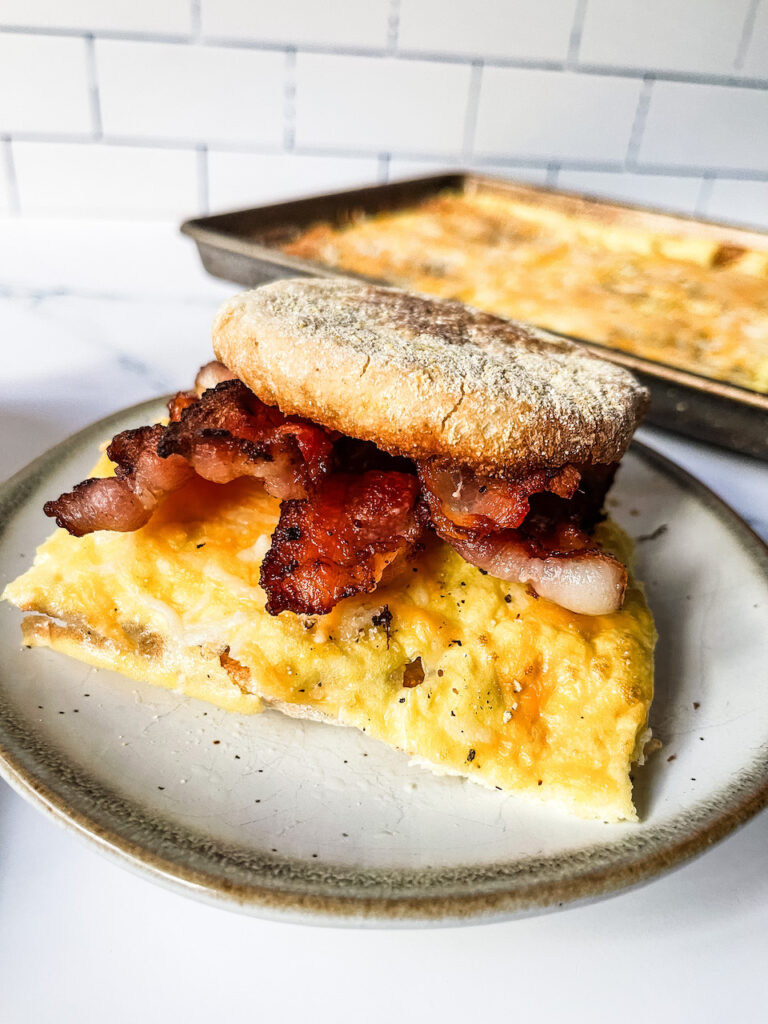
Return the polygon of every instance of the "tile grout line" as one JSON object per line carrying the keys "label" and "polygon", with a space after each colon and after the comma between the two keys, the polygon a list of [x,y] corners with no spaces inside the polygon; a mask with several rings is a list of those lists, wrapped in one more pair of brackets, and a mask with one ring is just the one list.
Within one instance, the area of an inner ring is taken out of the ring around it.
{"label": "tile grout line", "polygon": [[733,67],[734,72],[738,73],[742,68],[745,61],[750,43],[754,32],[754,28],[759,7],[761,0],[750,0],[750,4],[746,15],[742,32],[737,48],[736,54],[734,58]]}
{"label": "tile grout line", "polygon": [[400,6],[401,0],[390,0],[390,4],[388,18],[387,45],[386,49],[389,54],[393,54],[397,52],[399,39],[400,25]]}
{"label": "tile grout line", "polygon": [[297,59],[297,53],[295,47],[285,51],[283,106],[283,150],[289,152],[295,150],[296,122]]}
{"label": "tile grout line", "polygon": [[[14,132],[1,137],[16,142],[29,142],[54,145],[60,144],[93,145],[97,140],[99,145],[165,151],[184,150],[194,152],[202,145],[209,151],[230,153],[278,155],[287,152],[298,157],[333,157],[341,159],[377,159],[380,151],[328,146],[295,146],[288,152],[280,145],[242,141],[203,143],[200,139],[177,139],[109,135],[94,141],[93,136],[74,133]],[[748,181],[768,181],[768,169],[741,167],[639,163],[630,167],[620,161],[532,156],[521,153],[507,153],[497,154],[482,152],[470,154],[472,164],[478,166],[546,170],[555,162],[561,170],[591,171],[621,174],[624,170],[641,176],[698,177],[709,172],[717,177]],[[462,151],[436,152],[403,149],[389,154],[390,158],[411,161],[444,162],[446,167],[455,165],[468,158]]]}
{"label": "tile grout line", "polygon": [[201,0],[190,0],[190,18],[191,40],[195,42],[200,42],[202,38],[202,23]]}
{"label": "tile grout line", "polygon": [[[470,65],[478,59],[476,55],[465,53],[397,49],[393,54],[387,47],[307,44],[291,47],[289,43],[254,39],[246,40],[228,37],[203,36],[197,41],[190,35],[105,31],[90,33],[95,40],[108,40],[143,43],[166,43],[172,45],[188,45],[195,41],[204,47],[217,47],[268,52],[284,52],[289,47],[300,53],[320,54],[342,58],[358,56],[382,59],[389,57],[404,61],[432,61],[447,64]],[[489,57],[483,60],[484,66],[525,70],[570,71],[604,77],[643,79],[647,74],[647,69],[636,67],[617,67],[579,63],[570,66],[567,61],[555,61],[536,59]],[[653,70],[655,80],[727,87],[763,90],[768,89],[768,77],[743,76],[724,74],[710,74],[670,70]],[[41,36],[68,38],[85,38],[89,33],[80,30],[12,26],[0,28],[0,34],[29,34]]]}
{"label": "tile grout line", "polygon": [[565,64],[569,68],[576,68],[578,61],[578,56],[580,48],[586,14],[588,0],[577,0],[573,23],[570,36],[568,51]]}
{"label": "tile grout line", "polygon": [[476,137],[483,72],[483,62],[479,60],[473,62],[470,77],[465,118],[462,151],[462,156],[466,159],[472,155]]}
{"label": "tile grout line", "polygon": [[21,213],[21,209],[17,175],[12,145],[12,141],[10,136],[5,135],[0,138],[2,145],[2,158],[5,168],[5,172],[8,190],[9,208],[9,212],[14,216],[19,216]]}
{"label": "tile grout line", "polygon": [[629,139],[625,161],[625,168],[634,169],[637,164],[637,160],[645,129],[652,95],[654,80],[654,75],[646,75],[643,81]]}
{"label": "tile grout line", "polygon": [[545,184],[550,187],[556,187],[562,165],[556,161],[552,161],[547,165],[545,181]]}
{"label": "tile grout line", "polygon": [[98,77],[98,70],[95,46],[95,40],[93,34],[89,34],[85,37],[86,53],[86,62],[89,96],[89,102],[93,127],[94,138],[100,140],[103,136],[103,127]]}

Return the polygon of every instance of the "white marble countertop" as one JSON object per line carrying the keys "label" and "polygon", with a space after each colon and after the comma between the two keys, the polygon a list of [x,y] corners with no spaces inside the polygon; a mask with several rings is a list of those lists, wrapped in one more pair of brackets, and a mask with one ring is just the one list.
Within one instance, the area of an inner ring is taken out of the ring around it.
{"label": "white marble countertop", "polygon": [[[659,1021],[765,1020],[765,959],[768,954],[768,811],[691,864],[638,890],[604,902],[522,921],[461,929],[358,932],[273,923],[240,916],[193,902],[136,878],[45,818],[0,781],[0,1021],[182,1021],[284,1020],[385,1021],[419,1018],[468,1021],[490,1011],[545,1021],[613,1021],[642,1014]],[[8,222],[0,226],[0,329],[4,399],[0,408],[0,479],[6,478],[52,444],[109,412],[185,385],[192,369],[209,358],[208,327],[216,306],[233,288],[205,276],[190,243],[166,225]],[[768,540],[768,466],[645,428],[640,436],[707,483]]]}

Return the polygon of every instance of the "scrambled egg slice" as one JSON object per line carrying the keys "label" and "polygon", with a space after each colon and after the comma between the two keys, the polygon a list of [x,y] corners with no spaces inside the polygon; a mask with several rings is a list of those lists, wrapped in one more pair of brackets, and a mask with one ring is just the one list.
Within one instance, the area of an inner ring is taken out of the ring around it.
{"label": "scrambled egg slice", "polygon": [[[309,619],[286,612],[274,618],[265,612],[258,571],[279,513],[279,503],[249,478],[220,487],[197,479],[166,500],[147,526],[133,534],[98,532],[77,540],[59,529],[39,548],[33,567],[6,588],[4,597],[28,613],[23,625],[26,644],[48,646],[96,665],[210,701],[233,712],[257,712],[265,701],[288,712],[353,726],[406,752],[437,772],[460,774],[485,785],[559,803],[579,815],[609,820],[636,819],[628,770],[643,748],[653,687],[654,625],[640,585],[631,581],[622,610],[609,616],[583,617],[535,596],[526,588],[484,575],[436,537],[397,580],[371,594],[343,601],[327,616]],[[626,560],[630,541],[610,523],[599,528],[604,545]],[[95,472],[105,475],[111,470],[105,457]]]}

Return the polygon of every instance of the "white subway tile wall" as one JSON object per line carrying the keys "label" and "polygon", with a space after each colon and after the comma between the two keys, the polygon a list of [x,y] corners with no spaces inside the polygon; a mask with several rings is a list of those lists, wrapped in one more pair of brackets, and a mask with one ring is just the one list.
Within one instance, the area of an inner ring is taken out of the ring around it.
{"label": "white subway tile wall", "polygon": [[504,164],[484,163],[470,163],[466,165],[469,169],[483,174],[495,176],[514,181],[519,181],[536,185],[553,184],[554,172],[548,167],[542,167],[520,166]]}
{"label": "white subway tile wall", "polygon": [[311,0],[283,0],[278,5],[229,0],[0,0],[0,215],[13,218],[45,216],[175,220],[187,215],[460,167],[768,228],[768,0],[450,0],[336,0],[331,6]]}
{"label": "white subway tile wall", "polygon": [[758,79],[768,80],[768,4],[765,0],[761,0],[756,12],[755,18],[746,45],[744,61],[739,70],[740,74]]}
{"label": "white subway tile wall", "polygon": [[21,213],[29,216],[72,215],[154,218],[166,215],[183,218],[197,204],[197,155],[193,149],[140,148],[120,145],[34,142],[12,142],[12,152],[16,173]]}
{"label": "white subway tile wall", "polygon": [[711,219],[727,221],[746,225],[757,224],[768,225],[768,180],[752,181],[740,179],[723,179],[714,180],[705,208],[706,215]]}
{"label": "white subway tile wall", "polygon": [[251,2],[244,0],[202,0],[201,11],[203,36],[214,39],[248,40],[292,46],[356,47],[383,50],[388,43],[391,5],[389,0],[335,0],[331,4],[306,0],[281,0],[277,3]]}
{"label": "white subway tile wall", "polygon": [[87,32],[151,33],[182,36],[190,34],[192,21],[192,6],[188,0],[0,0],[0,25],[44,29],[65,29]]}
{"label": "white subway tile wall", "polygon": [[284,200],[299,196],[368,184],[380,180],[380,163],[377,157],[354,158],[300,155],[295,153],[243,153],[211,150],[208,154],[208,179],[210,204],[213,209],[222,210]]}
{"label": "white subway tile wall", "polygon": [[484,174],[541,185],[546,184],[550,173],[548,166],[533,167],[525,165],[497,164],[486,162],[476,162],[469,160],[460,161],[453,165],[438,161],[422,161],[403,158],[392,158],[388,165],[388,180],[393,181],[451,171],[469,170]]}
{"label": "white subway tile wall", "polygon": [[480,91],[477,127],[474,142],[476,152],[487,155],[553,159],[596,160],[621,165],[626,155],[643,84],[635,79],[544,70],[492,67],[485,70]]}
{"label": "white subway tile wall", "polygon": [[567,57],[578,0],[476,0],[472,3],[454,3],[447,7],[445,0],[400,0],[398,45],[403,52],[414,51],[425,53],[467,55],[482,59],[509,58],[524,60],[562,62]]}
{"label": "white subway tile wall", "polygon": [[79,38],[61,38],[0,32],[0,133],[26,133],[43,132],[54,136],[66,133],[87,135],[95,129],[90,100],[86,40]]}
{"label": "white subway tile wall", "polygon": [[732,75],[751,0],[622,0],[589,0],[580,43],[579,60],[581,64],[654,71],[691,72],[707,75]]}
{"label": "white subway tile wall", "polygon": [[105,136],[204,143],[209,142],[280,144],[283,139],[285,56],[279,52],[166,43],[96,40],[96,54],[102,127]]}
{"label": "white subway tile wall", "polygon": [[557,176],[557,187],[566,190],[615,199],[627,203],[677,211],[693,214],[697,208],[704,181],[703,177],[650,174],[641,174],[561,169]]}
{"label": "white subway tile wall", "polygon": [[461,153],[464,140],[472,69],[468,65],[387,58],[299,53],[296,58],[295,111],[296,146],[376,152],[399,149],[419,153]]}
{"label": "white subway tile wall", "polygon": [[669,167],[768,170],[768,90],[743,87],[675,82],[656,82],[653,87],[645,128],[638,155],[638,163]]}

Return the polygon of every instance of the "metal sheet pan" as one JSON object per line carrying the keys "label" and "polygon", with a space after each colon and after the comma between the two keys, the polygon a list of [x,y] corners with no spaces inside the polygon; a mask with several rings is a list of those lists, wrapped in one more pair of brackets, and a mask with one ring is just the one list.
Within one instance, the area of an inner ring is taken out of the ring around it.
{"label": "metal sheet pan", "polygon": [[[749,249],[768,250],[768,234],[527,185],[466,172],[456,172],[346,191],[189,220],[180,229],[196,242],[204,267],[214,276],[250,287],[289,276],[339,277],[341,270],[289,256],[280,247],[317,220],[340,224],[357,216],[406,208],[447,189],[501,194],[533,204],[651,231],[698,237]],[[685,435],[768,461],[768,395],[645,359],[581,338],[573,339],[601,356],[633,371],[650,390],[652,399],[648,422]]]}

